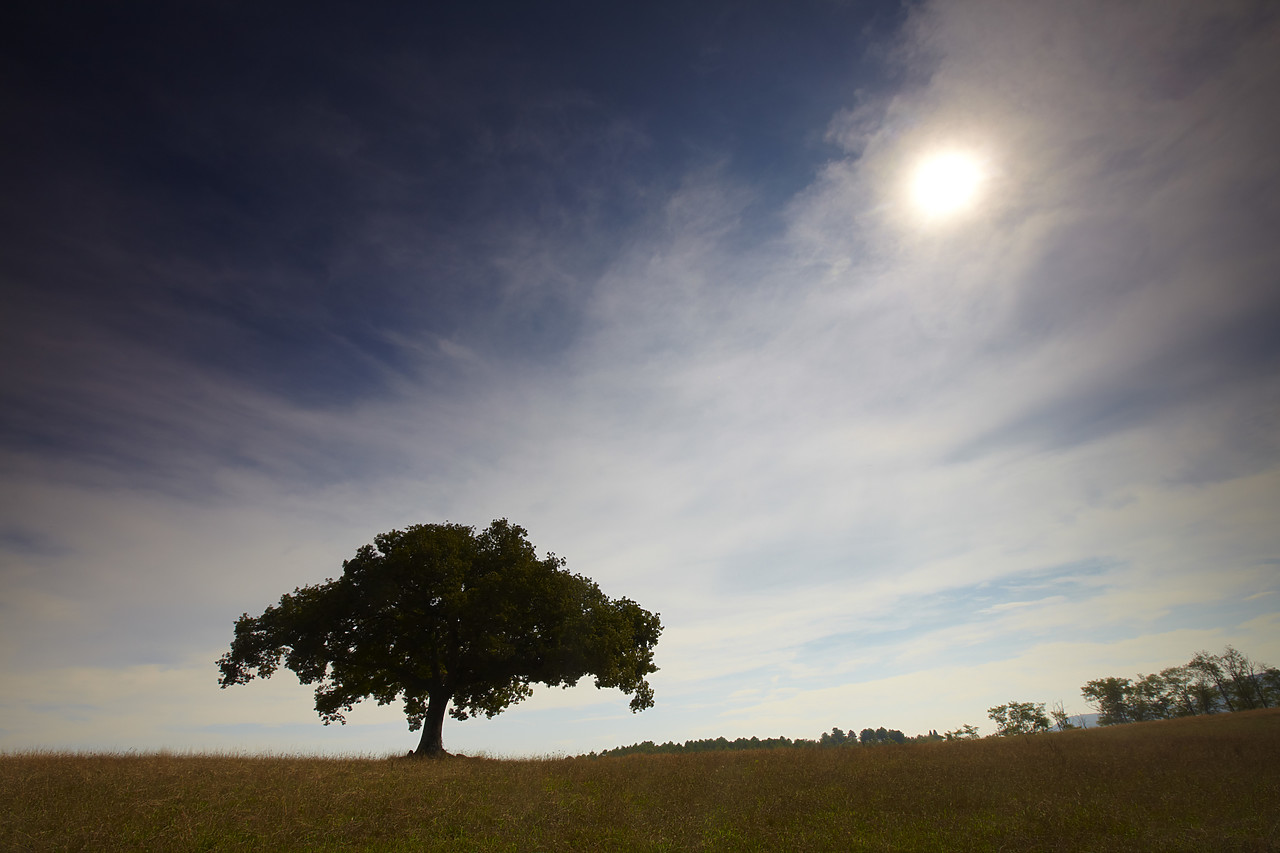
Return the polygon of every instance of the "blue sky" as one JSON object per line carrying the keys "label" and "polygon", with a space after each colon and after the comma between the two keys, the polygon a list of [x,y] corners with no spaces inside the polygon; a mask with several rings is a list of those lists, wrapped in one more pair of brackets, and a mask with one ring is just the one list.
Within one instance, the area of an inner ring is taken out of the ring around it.
{"label": "blue sky", "polygon": [[[389,4],[374,12],[324,4],[84,4],[23,10],[0,51],[0,92],[11,129],[0,142],[0,282],[6,308],[0,318],[0,747],[397,753],[415,744],[397,708],[358,707],[346,727],[323,727],[293,675],[219,691],[214,661],[227,647],[235,618],[328,576],[378,532],[415,523],[509,518],[606,590],[663,614],[655,708],[634,716],[616,691],[546,689],[496,719],[445,723],[447,749],[519,756],[702,737],[815,737],[831,728],[991,729],[984,710],[1009,700],[1057,702],[1084,713],[1079,687],[1090,678],[1151,672],[1232,643],[1263,662],[1280,662],[1280,117],[1280,18],[1267,2],[998,2],[471,4],[458,13]],[[972,200],[943,215],[920,208],[911,190],[920,163],[956,151],[976,170]]]}

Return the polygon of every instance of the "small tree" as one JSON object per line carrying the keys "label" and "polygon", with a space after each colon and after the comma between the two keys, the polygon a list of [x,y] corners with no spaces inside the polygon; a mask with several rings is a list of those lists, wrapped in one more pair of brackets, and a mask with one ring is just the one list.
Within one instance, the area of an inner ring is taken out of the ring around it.
{"label": "small tree", "polygon": [[1223,705],[1228,712],[1238,710],[1233,698],[1230,679],[1224,671],[1221,658],[1204,651],[1197,653],[1187,665],[1190,670],[1199,676],[1203,683],[1212,686],[1215,700]]}
{"label": "small tree", "polygon": [[[860,732],[858,738],[862,745],[870,745],[894,743],[905,743],[907,739],[904,733],[898,730],[890,730],[884,727],[876,729],[865,728]],[[852,738],[852,732],[849,737]]]}
{"label": "small tree", "polygon": [[980,737],[978,729],[974,726],[970,724],[963,724],[960,728],[946,732],[943,737],[947,740],[964,740],[977,739]]}
{"label": "small tree", "polygon": [[1274,707],[1280,704],[1280,669],[1273,667],[1263,666],[1259,679],[1260,684],[1264,694],[1267,707]]}
{"label": "small tree", "polygon": [[1129,722],[1133,719],[1129,701],[1131,683],[1129,679],[1111,677],[1090,681],[1082,688],[1082,695],[1098,713],[1098,725],[1103,726]]}
{"label": "small tree", "polygon": [[1177,685],[1167,683],[1161,674],[1141,675],[1131,684],[1127,695],[1131,713],[1131,719],[1135,722],[1169,718],[1172,714]]}
{"label": "small tree", "polygon": [[988,715],[997,724],[997,734],[1004,736],[1042,732],[1049,730],[1050,722],[1045,712],[1044,703],[1012,702],[994,707],[988,710]]}
{"label": "small tree", "polygon": [[856,742],[851,732],[847,734],[838,727],[834,727],[829,733],[823,733],[820,738],[819,743],[826,746],[839,746],[851,742]]}
{"label": "small tree", "polygon": [[1236,705],[1241,709],[1249,709],[1269,707],[1271,703],[1264,679],[1265,666],[1261,666],[1228,644],[1224,653],[1218,657],[1229,681],[1229,689],[1235,698]]}
{"label": "small tree", "polygon": [[222,687],[271,676],[282,662],[305,684],[316,684],[315,707],[324,723],[345,722],[344,713],[366,697],[386,705],[401,697],[411,730],[423,729],[416,756],[442,755],[442,724],[446,712],[460,720],[483,713],[490,718],[532,694],[532,683],[566,687],[593,673],[597,687],[617,687],[630,696],[633,713],[653,706],[653,692],[645,677],[656,670],[652,653],[661,632],[660,618],[628,599],[609,600],[593,581],[564,570],[564,560],[553,555],[538,559],[524,529],[501,519],[479,534],[463,524],[420,525],[379,535],[343,565],[343,577],[287,594],[260,616],[241,615],[230,650],[218,662]]}
{"label": "small tree", "polygon": [[1201,713],[1197,696],[1195,676],[1186,666],[1176,666],[1163,669],[1159,675],[1164,685],[1164,690],[1170,716],[1179,717],[1191,716]]}
{"label": "small tree", "polygon": [[1072,722],[1071,717],[1066,711],[1062,702],[1058,700],[1049,712],[1049,714],[1057,729],[1061,731],[1078,728],[1076,724]]}

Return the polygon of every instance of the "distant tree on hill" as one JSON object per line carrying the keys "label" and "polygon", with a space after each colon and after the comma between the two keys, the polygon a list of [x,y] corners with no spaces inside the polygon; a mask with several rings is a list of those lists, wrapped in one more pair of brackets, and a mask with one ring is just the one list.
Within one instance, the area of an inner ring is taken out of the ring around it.
{"label": "distant tree on hill", "polygon": [[1066,711],[1062,702],[1059,701],[1050,709],[1049,714],[1053,721],[1056,728],[1061,731],[1077,728],[1078,726],[1072,722],[1072,717]]}
{"label": "distant tree on hill", "polygon": [[863,746],[893,743],[906,743],[906,735],[898,730],[889,730],[883,727],[876,729],[865,728],[859,733],[859,740]]}
{"label": "distant tree on hill", "polygon": [[856,742],[851,733],[846,733],[838,727],[833,727],[831,732],[822,734],[819,741],[821,745],[828,746],[841,746],[847,743]]}
{"label": "distant tree on hill", "polygon": [[1045,712],[1044,703],[1010,702],[988,709],[988,716],[997,724],[997,734],[1004,736],[1036,733],[1047,731],[1051,724]]}
{"label": "distant tree on hill", "polygon": [[1160,674],[1164,687],[1169,715],[1176,717],[1189,716],[1207,712],[1199,710],[1201,703],[1196,688],[1197,680],[1191,669],[1185,666],[1165,668]]}
{"label": "distant tree on hill", "polygon": [[1228,645],[1223,654],[1219,656],[1220,664],[1226,675],[1229,682],[1227,693],[1233,698],[1237,710],[1244,710],[1270,707],[1275,704],[1277,699],[1268,688],[1266,672],[1269,668],[1252,661],[1249,657]]}
{"label": "distant tree on hill", "polygon": [[1237,710],[1232,694],[1230,682],[1223,668],[1220,657],[1203,651],[1196,654],[1186,666],[1201,676],[1203,680],[1213,688],[1214,705],[1209,712],[1211,713],[1220,706],[1223,710],[1232,711]]}
{"label": "distant tree on hill", "polygon": [[1158,719],[1165,719],[1171,716],[1174,699],[1169,692],[1171,686],[1161,674],[1141,675],[1130,685],[1128,703],[1131,719],[1136,722]]}
{"label": "distant tree on hill", "polygon": [[970,724],[964,724],[960,728],[946,732],[943,736],[945,740],[965,740],[978,739],[980,736],[978,729],[974,726]]}
{"label": "distant tree on hill", "polygon": [[1082,694],[1086,700],[1098,713],[1098,724],[1102,726],[1129,722],[1133,720],[1130,708],[1131,680],[1124,678],[1109,677],[1088,682],[1082,689]]}
{"label": "distant tree on hill", "polygon": [[282,662],[305,684],[316,684],[315,707],[325,724],[344,721],[344,713],[366,697],[385,705],[402,698],[411,731],[423,729],[416,756],[443,754],[441,730],[446,711],[459,720],[483,713],[491,717],[532,694],[532,684],[571,686],[590,673],[597,687],[615,687],[632,696],[630,707],[635,712],[653,706],[653,692],[645,677],[655,671],[653,651],[662,629],[659,618],[629,599],[609,599],[592,580],[564,570],[564,560],[553,555],[538,558],[523,529],[502,518],[478,534],[470,527],[454,524],[419,525],[379,535],[343,565],[342,578],[295,590],[256,618],[245,614],[237,621],[230,651],[219,660],[222,688],[273,674]]}

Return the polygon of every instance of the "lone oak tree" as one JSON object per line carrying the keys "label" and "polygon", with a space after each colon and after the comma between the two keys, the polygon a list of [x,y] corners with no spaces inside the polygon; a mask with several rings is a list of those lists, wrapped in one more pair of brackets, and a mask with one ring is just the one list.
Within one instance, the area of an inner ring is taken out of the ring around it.
{"label": "lone oak tree", "polygon": [[344,563],[342,577],[286,594],[258,618],[244,614],[237,620],[230,651],[218,660],[223,688],[273,674],[282,661],[305,684],[316,684],[315,707],[324,723],[345,722],[344,714],[365,697],[387,705],[402,696],[411,731],[423,729],[416,756],[444,755],[441,730],[446,711],[459,720],[483,713],[489,718],[532,694],[532,683],[568,687],[592,673],[597,687],[615,687],[630,695],[633,713],[653,706],[653,692],[645,677],[656,670],[652,654],[662,629],[659,617],[626,598],[610,600],[591,579],[564,570],[565,561],[551,553],[539,560],[524,529],[501,518],[480,533],[460,524],[419,525],[382,534]]}

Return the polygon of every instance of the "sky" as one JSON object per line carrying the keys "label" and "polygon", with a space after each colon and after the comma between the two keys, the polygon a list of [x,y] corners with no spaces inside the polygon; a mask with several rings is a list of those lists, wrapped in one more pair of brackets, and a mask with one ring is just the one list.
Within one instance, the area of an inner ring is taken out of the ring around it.
{"label": "sky", "polygon": [[[292,673],[220,690],[216,665],[242,612],[257,614],[296,587],[323,582],[378,533],[416,523],[513,521],[574,570],[662,615],[653,708],[635,716],[618,690],[544,688],[497,718],[445,722],[447,750],[505,756],[576,754],[649,740],[817,736],[833,727],[992,731],[988,707],[1030,700],[1088,713],[1079,689],[1089,679],[1150,673],[1231,644],[1264,663],[1280,664],[1280,44],[1280,9],[1265,0],[1033,0],[586,2],[346,5],[201,1],[33,4],[5,13],[0,60],[0,538],[0,749],[154,750],[386,755],[415,746],[399,706],[359,705],[344,726],[323,726]],[[922,188],[921,170],[940,157],[956,166]]]}

